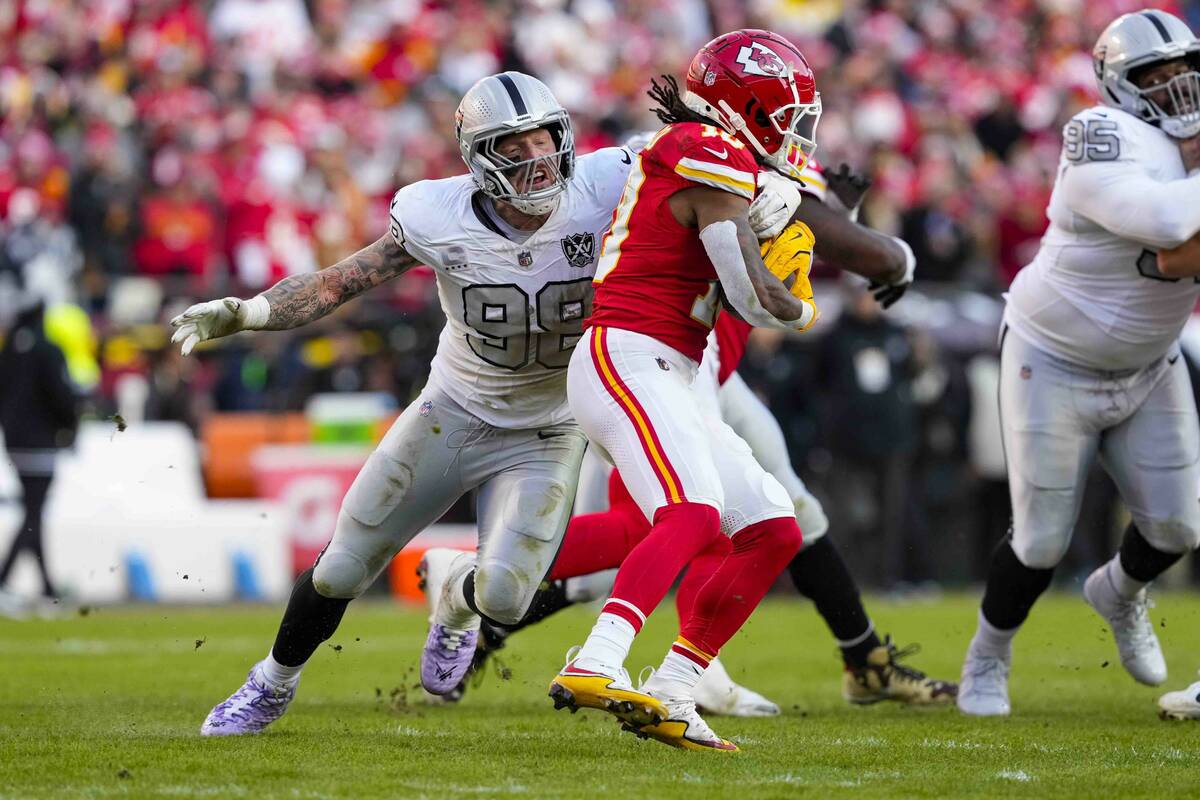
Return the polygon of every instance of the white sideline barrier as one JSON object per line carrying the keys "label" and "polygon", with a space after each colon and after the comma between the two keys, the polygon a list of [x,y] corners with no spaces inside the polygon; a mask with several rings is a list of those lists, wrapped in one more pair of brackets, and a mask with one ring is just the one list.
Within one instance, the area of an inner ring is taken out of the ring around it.
{"label": "white sideline barrier", "polygon": [[[60,588],[82,603],[101,603],[131,600],[131,588],[144,589],[143,598],[172,602],[226,602],[236,597],[235,554],[242,558],[243,573],[267,600],[285,596],[291,581],[283,523],[274,503],[252,500],[210,500],[204,496],[196,441],[185,425],[174,423],[143,423],[118,432],[112,422],[90,422],[82,424],[74,449],[61,455],[45,514],[45,547],[51,575]],[[21,517],[20,505],[7,504],[0,515],[0,544],[6,551]],[[38,583],[32,563],[24,563],[8,588],[23,592],[35,591]]]}
{"label": "white sideline barrier", "polygon": [[[289,508],[273,500],[211,500],[204,495],[197,442],[185,425],[174,423],[141,423],[118,433],[112,422],[87,422],[81,427],[74,450],[62,453],[47,505],[44,530],[47,562],[55,585],[79,603],[100,604],[142,599],[176,603],[220,603],[245,598],[238,591],[235,557],[241,558],[243,577],[249,572],[262,600],[284,600],[292,587]],[[421,534],[410,546],[474,547],[476,529],[471,525],[436,525]],[[41,587],[32,559],[23,556],[5,588],[26,595]],[[22,515],[20,503],[0,503],[0,559],[7,551]],[[8,458],[0,458],[0,498],[19,499],[20,487]],[[152,593],[134,592],[139,587]]]}

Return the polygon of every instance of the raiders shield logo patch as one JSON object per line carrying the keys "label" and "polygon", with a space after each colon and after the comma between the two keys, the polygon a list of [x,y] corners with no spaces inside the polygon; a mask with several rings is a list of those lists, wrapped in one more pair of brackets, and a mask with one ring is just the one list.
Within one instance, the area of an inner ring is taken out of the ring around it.
{"label": "raiders shield logo patch", "polygon": [[574,267],[583,268],[589,265],[594,261],[596,256],[595,237],[593,232],[571,234],[560,241],[567,262]]}

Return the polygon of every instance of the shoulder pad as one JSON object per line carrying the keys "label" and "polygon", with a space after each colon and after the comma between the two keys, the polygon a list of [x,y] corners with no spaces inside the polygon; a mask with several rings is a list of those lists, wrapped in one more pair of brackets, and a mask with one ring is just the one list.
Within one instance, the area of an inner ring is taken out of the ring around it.
{"label": "shoulder pad", "polygon": [[1140,127],[1148,124],[1120,110],[1105,106],[1097,106],[1077,113],[1063,128],[1063,156],[1069,162],[1075,164],[1127,160],[1132,157],[1144,132]]}

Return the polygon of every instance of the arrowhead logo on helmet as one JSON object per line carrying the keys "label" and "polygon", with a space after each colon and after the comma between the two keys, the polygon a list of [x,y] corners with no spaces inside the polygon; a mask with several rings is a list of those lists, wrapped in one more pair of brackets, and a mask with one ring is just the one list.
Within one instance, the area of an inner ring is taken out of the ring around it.
{"label": "arrowhead logo on helmet", "polygon": [[753,149],[760,163],[773,167],[785,175],[798,179],[816,147],[815,132],[821,112],[821,102],[812,70],[799,50],[784,37],[766,30],[744,29],[722,35],[703,46],[692,60],[686,79],[687,90],[681,99],[692,112],[709,119]]}
{"label": "arrowhead logo on helmet", "polygon": [[742,65],[746,74],[770,77],[779,77],[785,72],[785,66],[782,59],[773,51],[760,42],[756,41],[749,45],[742,47],[737,57],[736,62]]}

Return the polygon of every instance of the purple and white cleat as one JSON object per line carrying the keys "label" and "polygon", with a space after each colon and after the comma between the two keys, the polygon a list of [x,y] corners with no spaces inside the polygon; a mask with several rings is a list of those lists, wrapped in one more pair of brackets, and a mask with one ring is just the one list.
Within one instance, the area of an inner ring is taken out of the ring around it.
{"label": "purple and white cleat", "polygon": [[253,734],[261,732],[265,727],[282,716],[295,695],[295,685],[288,687],[278,687],[268,683],[260,673],[260,665],[256,664],[249,672],[246,682],[230,697],[213,708],[200,728],[203,736],[219,736]]}
{"label": "purple and white cleat", "polygon": [[475,565],[475,553],[445,548],[431,548],[424,555],[418,569],[419,584],[425,593],[430,610],[430,629],[421,657],[421,679],[423,687],[430,693],[439,696],[448,694],[458,687],[471,666],[479,634],[480,618],[451,595],[452,587],[462,584],[460,579]]}
{"label": "purple and white cleat", "polygon": [[450,693],[461,683],[471,665],[476,648],[479,631],[449,628],[435,622],[431,626],[421,658],[421,681],[424,688],[433,695],[444,695]]}

